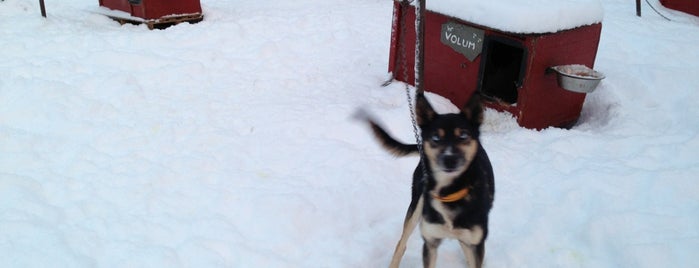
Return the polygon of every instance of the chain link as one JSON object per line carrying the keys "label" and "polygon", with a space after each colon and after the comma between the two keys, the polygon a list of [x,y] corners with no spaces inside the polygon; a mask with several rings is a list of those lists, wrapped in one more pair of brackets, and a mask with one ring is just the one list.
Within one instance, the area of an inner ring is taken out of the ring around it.
{"label": "chain link", "polygon": [[[422,169],[423,176],[422,181],[426,180],[428,173],[426,168],[425,157],[423,149],[423,142],[418,129],[414,105],[408,82],[408,68],[407,63],[405,38],[406,28],[406,23],[407,12],[410,0],[403,0],[401,3],[401,13],[399,46],[399,50],[402,72],[402,74],[405,80],[405,90],[406,94],[415,138],[417,147],[420,157],[420,162]],[[416,18],[419,19],[419,17],[416,13]]]}

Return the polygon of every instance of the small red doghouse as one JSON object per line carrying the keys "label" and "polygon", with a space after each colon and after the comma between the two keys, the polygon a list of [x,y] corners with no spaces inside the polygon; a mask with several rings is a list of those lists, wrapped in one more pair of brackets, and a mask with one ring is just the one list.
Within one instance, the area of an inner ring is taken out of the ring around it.
{"label": "small red doghouse", "polygon": [[[469,22],[465,20],[431,11],[429,6],[425,14],[424,65],[424,82],[425,90],[439,94],[449,99],[457,106],[463,105],[474,92],[479,91],[486,99],[486,106],[502,111],[507,111],[516,116],[518,124],[527,128],[542,129],[550,126],[561,127],[571,127],[579,117],[586,94],[562,89],[558,84],[556,74],[549,71],[550,67],[571,64],[578,64],[593,67],[600,37],[601,26],[599,22],[566,30],[550,33],[515,33],[503,31],[490,27]],[[402,12],[400,3],[396,1],[394,5],[394,15],[389,64],[389,70],[397,80],[414,84],[414,72],[408,71],[408,77],[404,77],[400,61],[403,56],[398,54],[401,40],[405,40],[407,68],[413,70],[414,66],[415,32],[415,14],[413,5],[408,7],[405,20],[400,18]],[[406,27],[404,39],[400,37],[401,27]],[[400,25],[403,20],[407,25]]]}
{"label": "small red doghouse", "polygon": [[[130,14],[133,18],[123,17],[111,14],[109,16],[122,22],[146,23],[150,29],[159,26],[165,26],[182,22],[197,22],[203,19],[201,6],[199,0],[178,0],[174,1],[168,0],[99,0],[100,6],[115,10],[123,11]],[[142,20],[134,20],[134,18],[141,18]]]}
{"label": "small red doghouse", "polygon": [[699,1],[695,0],[660,0],[660,3],[664,6],[671,9],[677,10],[694,15],[695,16],[699,16]]}

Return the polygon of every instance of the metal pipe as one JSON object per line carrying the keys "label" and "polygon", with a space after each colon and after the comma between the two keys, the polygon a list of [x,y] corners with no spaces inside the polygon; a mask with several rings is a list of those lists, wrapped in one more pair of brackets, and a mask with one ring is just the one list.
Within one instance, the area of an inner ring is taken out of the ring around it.
{"label": "metal pipe", "polygon": [[641,0],[637,0],[635,1],[636,3],[636,15],[639,17],[641,17]]}
{"label": "metal pipe", "polygon": [[44,0],[39,0],[40,4],[41,15],[45,18],[47,17],[45,7]]}
{"label": "metal pipe", "polygon": [[416,8],[416,39],[415,64],[415,82],[416,92],[424,92],[424,49],[424,39],[425,25],[424,27],[426,0],[419,0],[419,4]]}

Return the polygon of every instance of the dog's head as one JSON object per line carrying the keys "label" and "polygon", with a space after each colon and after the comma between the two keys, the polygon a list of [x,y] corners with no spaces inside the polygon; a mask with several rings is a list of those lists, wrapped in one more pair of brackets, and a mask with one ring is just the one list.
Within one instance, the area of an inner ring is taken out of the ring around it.
{"label": "dog's head", "polygon": [[462,108],[460,113],[448,114],[437,114],[422,93],[418,93],[416,97],[416,108],[417,122],[422,132],[423,146],[425,154],[434,172],[441,173],[449,177],[453,177],[464,172],[468,167],[478,151],[479,145],[479,137],[480,133],[479,128],[483,119],[483,112],[479,95],[474,94],[466,105]]}

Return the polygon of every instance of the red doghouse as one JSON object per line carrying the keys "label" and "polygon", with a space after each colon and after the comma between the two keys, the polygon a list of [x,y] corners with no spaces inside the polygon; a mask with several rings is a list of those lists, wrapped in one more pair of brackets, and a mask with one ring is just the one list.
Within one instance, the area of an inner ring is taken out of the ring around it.
{"label": "red doghouse", "polygon": [[660,0],[660,3],[664,6],[671,9],[677,10],[694,15],[695,16],[699,16],[699,1],[693,0]]}
{"label": "red doghouse", "polygon": [[[166,25],[175,24],[181,22],[197,22],[203,20],[202,9],[199,0],[179,0],[175,1],[165,0],[99,0],[99,4],[104,7],[125,12],[129,14],[132,18],[109,14],[109,16],[122,22],[134,22],[138,23],[145,22],[151,29],[156,26],[161,25]],[[144,20],[134,20],[134,18],[140,18]]]}
{"label": "red doghouse", "polygon": [[[425,13],[424,66],[424,82],[425,90],[439,94],[449,99],[457,106],[463,105],[474,92],[478,91],[486,98],[486,106],[502,111],[507,111],[513,114],[520,125],[527,128],[542,129],[550,126],[561,127],[570,127],[578,120],[586,94],[567,90],[559,86],[556,73],[551,71],[550,67],[573,64],[594,67],[601,30],[601,23],[597,22],[560,31],[543,33],[515,33],[501,30],[432,11],[429,6]],[[396,1],[394,5],[394,14],[389,65],[389,70],[397,80],[414,84],[414,72],[409,70],[404,78],[399,49],[401,39],[405,42],[407,66],[408,70],[414,69],[415,30],[415,14],[413,6],[408,6],[408,11],[403,13],[400,3]],[[406,14],[406,18],[402,19],[400,14]],[[405,33],[404,38],[400,36],[401,32]]]}

